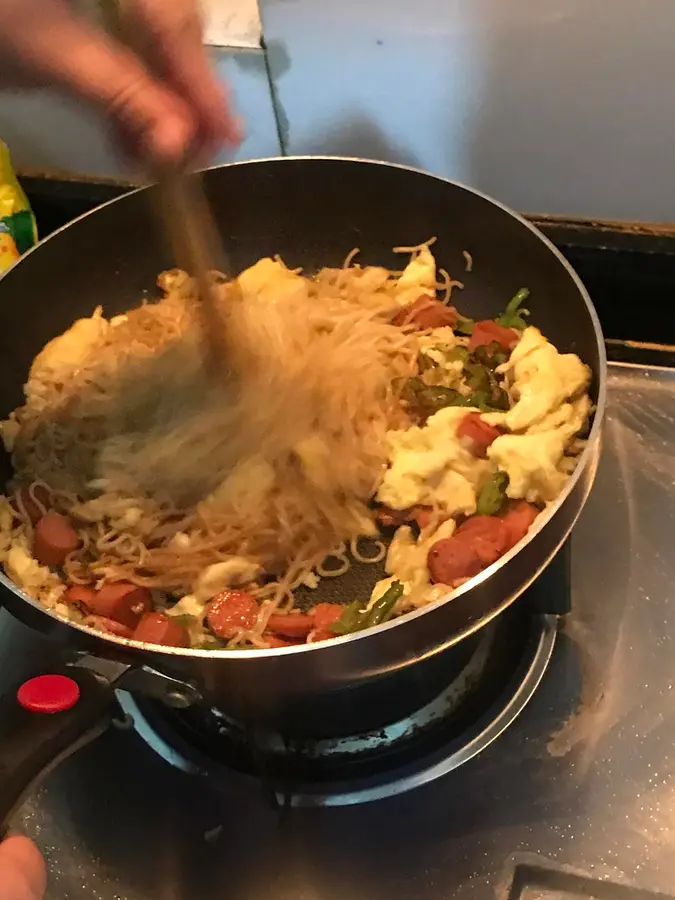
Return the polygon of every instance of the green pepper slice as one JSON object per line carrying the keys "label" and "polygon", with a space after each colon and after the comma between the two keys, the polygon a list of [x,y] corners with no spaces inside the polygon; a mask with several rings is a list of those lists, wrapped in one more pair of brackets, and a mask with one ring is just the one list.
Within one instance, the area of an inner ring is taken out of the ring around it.
{"label": "green pepper slice", "polygon": [[502,509],[507,499],[506,492],[509,482],[508,475],[504,472],[498,471],[491,476],[485,483],[478,494],[476,510],[478,515],[492,516],[498,514]]}

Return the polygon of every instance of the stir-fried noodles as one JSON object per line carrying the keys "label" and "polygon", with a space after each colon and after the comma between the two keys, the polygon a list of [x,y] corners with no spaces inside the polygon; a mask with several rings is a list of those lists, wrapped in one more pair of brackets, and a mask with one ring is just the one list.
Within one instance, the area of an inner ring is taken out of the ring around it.
{"label": "stir-fried noodles", "polygon": [[[452,293],[462,285],[437,268],[429,244],[398,249],[411,257],[402,272],[355,264],[353,251],[341,269],[323,269],[312,277],[265,258],[230,282],[215,273],[228,349],[227,370],[217,377],[203,368],[194,283],[177,270],[159,276],[162,299],[108,320],[100,309],[48,344],[35,359],[25,389],[25,402],[2,426],[2,436],[14,462],[15,478],[0,506],[0,554],[6,573],[30,594],[61,615],[118,636],[162,644],[208,648],[280,646],[335,637],[374,625],[443,596],[496,560],[523,537],[547,502],[556,498],[573,468],[590,412],[587,368],[573,354],[560,354],[527,320],[521,291],[498,319],[473,323],[454,310]],[[322,602],[303,613],[295,609],[295,590],[345,573],[352,561],[375,562],[385,558],[388,577],[378,582],[370,598],[355,598],[350,606]],[[378,532],[396,529],[388,551]]]}

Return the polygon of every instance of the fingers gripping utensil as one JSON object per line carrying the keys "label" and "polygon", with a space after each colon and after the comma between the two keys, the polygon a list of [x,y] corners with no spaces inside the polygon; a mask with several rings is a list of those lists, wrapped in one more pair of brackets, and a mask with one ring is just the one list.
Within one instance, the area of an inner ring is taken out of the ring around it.
{"label": "fingers gripping utensil", "polygon": [[[157,184],[156,201],[157,214],[171,247],[175,263],[195,279],[198,291],[198,306],[205,354],[204,363],[208,369],[217,369],[224,364],[225,323],[221,314],[219,297],[211,272],[228,272],[226,256],[199,172],[189,172],[187,157],[182,161],[171,165],[156,163],[148,153],[147,172]],[[154,68],[154,48],[135,25],[126,0],[103,0],[103,8],[116,35],[141,58],[151,72]]]}

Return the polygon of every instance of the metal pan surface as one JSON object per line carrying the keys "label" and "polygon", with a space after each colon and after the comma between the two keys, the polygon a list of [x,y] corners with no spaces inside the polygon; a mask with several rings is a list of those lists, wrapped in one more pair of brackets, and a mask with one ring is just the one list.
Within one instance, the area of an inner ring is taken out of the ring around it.
{"label": "metal pan surface", "polygon": [[[306,157],[265,160],[221,166],[207,171],[204,182],[219,224],[228,258],[237,272],[264,256],[279,254],[290,265],[310,270],[341,264],[348,251],[359,246],[361,263],[397,267],[391,247],[438,237],[433,251],[439,265],[466,283],[459,302],[463,313],[475,318],[494,316],[521,286],[529,287],[531,319],[562,352],[575,351],[593,370],[591,393],[596,412],[587,444],[576,471],[557,501],[540,517],[522,543],[454,595],[380,627],[326,644],[252,652],[159,649],[101,634],[61,620],[22,593],[3,573],[4,605],[19,618],[73,646],[138,665],[147,664],[198,685],[204,699],[236,714],[281,720],[292,708],[298,715],[355,686],[404,669],[459,642],[503,611],[542,571],[569,534],[585,502],[595,474],[605,399],[605,353],[600,324],[587,292],[568,263],[546,238],[523,218],[473,189],[406,167],[355,159]],[[4,416],[22,401],[22,386],[31,362],[46,342],[101,304],[107,315],[122,313],[153,293],[157,274],[173,264],[154,221],[151,202],[153,187],[129,193],[72,222],[33,249],[0,280],[0,329],[3,335],[3,355],[0,359],[0,415]],[[374,566],[355,566],[343,578],[324,582],[330,594],[315,599],[350,599],[367,594],[381,574]],[[473,272],[465,275],[463,250],[473,257]]]}

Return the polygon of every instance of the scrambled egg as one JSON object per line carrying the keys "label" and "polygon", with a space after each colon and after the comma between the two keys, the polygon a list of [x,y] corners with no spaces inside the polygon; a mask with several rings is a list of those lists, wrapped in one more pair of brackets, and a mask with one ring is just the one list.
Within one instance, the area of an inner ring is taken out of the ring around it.
{"label": "scrambled egg", "polygon": [[548,422],[551,426],[546,430],[540,430],[535,425],[530,432],[523,434],[508,434],[498,437],[488,449],[488,458],[502,471],[506,472],[509,478],[507,493],[509,497],[535,502],[554,500],[562,489],[568,477],[568,469],[562,464],[566,447],[573,436],[584,426],[590,412],[590,401],[586,394],[573,403],[565,404],[549,415]]}
{"label": "scrambled egg", "polygon": [[164,611],[168,616],[189,616],[193,617],[201,622],[205,614],[206,601],[201,601],[193,594],[189,594],[184,596],[172,606],[166,608]]}
{"label": "scrambled egg", "polygon": [[[590,400],[585,392],[590,379],[590,369],[574,354],[562,354],[533,326],[526,328],[508,361],[496,370],[508,379],[510,395],[516,401],[509,411],[480,414],[482,419],[509,432],[497,438],[487,450],[487,459],[476,459],[466,444],[457,438],[457,425],[468,413],[478,411],[462,407],[447,407],[431,416],[424,427],[415,426],[388,434],[390,464],[375,499],[393,509],[404,509],[417,505],[435,506],[452,516],[475,513],[477,493],[488,476],[499,469],[509,476],[508,497],[535,502],[549,502],[560,493],[573,467],[565,453],[572,438],[584,429],[591,410]],[[454,347],[458,341],[451,328],[440,328],[420,338],[420,350],[435,360],[443,370],[444,384],[462,378],[462,360],[447,362],[440,347]],[[407,532],[401,531],[394,540],[389,571],[405,583],[416,566],[426,570],[423,551]],[[419,269],[410,269],[410,276],[426,271],[421,261]],[[409,566],[400,562],[406,554],[412,561]]]}
{"label": "scrambled egg", "polygon": [[29,403],[38,404],[45,384],[52,384],[56,381],[67,382],[87,360],[90,354],[105,337],[110,324],[102,315],[99,307],[91,317],[79,319],[63,334],[51,340],[35,358],[31,367],[28,381],[25,387],[26,397]]}
{"label": "scrambled egg", "polygon": [[547,502],[554,499],[563,488],[569,473],[569,466],[565,465],[565,451],[572,437],[584,428],[590,412],[590,401],[585,392],[590,379],[590,371],[575,354],[561,354],[535,327],[529,326],[524,332],[507,362],[498,368],[497,372],[511,377],[511,394],[517,401],[508,412],[484,414],[483,419],[490,424],[503,426],[511,432],[496,439],[488,450],[488,458],[498,468],[509,476],[508,497],[535,502]]}
{"label": "scrambled egg", "polygon": [[41,603],[47,607],[55,609],[60,615],[70,618],[70,610],[68,606],[60,601],[66,588],[58,576],[47,567],[41,565],[30,553],[25,535],[12,540],[11,544],[3,555],[4,567],[8,576],[31,597],[40,599]]}
{"label": "scrambled egg", "polygon": [[403,582],[408,582],[415,586],[419,586],[423,583],[428,583],[428,571],[426,565],[426,559],[429,549],[435,542],[452,536],[456,527],[455,519],[449,518],[429,534],[422,533],[416,540],[411,527],[407,525],[399,526],[391,542],[388,552],[385,565],[385,572]]}
{"label": "scrambled egg", "polygon": [[289,269],[279,261],[268,258],[262,258],[252,266],[244,271],[238,276],[237,281],[244,299],[256,299],[264,302],[275,303],[282,302],[295,295],[299,292],[307,292],[307,282],[301,275]]}
{"label": "scrambled egg", "polygon": [[387,436],[390,449],[390,468],[386,471],[377,494],[378,501],[393,509],[406,509],[415,505],[437,506],[450,515],[471,514],[476,510],[476,493],[490,472],[492,466],[485,460],[477,459],[457,436],[457,425],[472,409],[464,407],[445,407],[430,417],[424,427],[413,426],[409,429],[389,432]]}
{"label": "scrambled egg", "polygon": [[511,431],[523,431],[557,409],[560,405],[586,388],[590,379],[590,371],[575,354],[561,354],[534,326],[528,326],[507,362],[497,369],[498,374],[510,374],[512,378],[511,395],[517,399],[515,405],[501,417],[501,423]]}
{"label": "scrambled egg", "polygon": [[202,571],[194,587],[194,594],[198,600],[207,601],[227,588],[239,586],[253,582],[260,573],[261,569],[259,564],[252,560],[241,556],[233,556],[223,561],[211,565]]}
{"label": "scrambled egg", "polygon": [[205,630],[203,622],[206,610],[206,601],[201,601],[195,595],[191,594],[183,597],[171,607],[168,607],[163,610],[166,615],[170,617],[176,616],[179,617],[189,616],[191,618],[182,622],[183,625],[187,630],[191,646],[199,645],[203,641],[210,636]]}
{"label": "scrambled egg", "polygon": [[404,525],[398,528],[389,547],[385,567],[388,577],[377,582],[372,590],[368,605],[368,609],[385,593],[395,581],[403,585],[403,595],[398,602],[397,607],[399,612],[426,605],[446,595],[451,589],[448,585],[430,583],[427,565],[427,556],[430,548],[435,542],[452,536],[456,526],[454,519],[448,519],[429,533],[422,533],[416,541],[411,526]]}
{"label": "scrambled egg", "polygon": [[570,437],[584,428],[591,411],[591,404],[588,395],[584,394],[571,402],[566,402],[554,409],[533,425],[527,429],[527,434],[535,434],[563,427]]}
{"label": "scrambled egg", "polygon": [[443,326],[437,328],[431,329],[428,333],[420,335],[419,342],[419,347],[421,351],[430,355],[432,350],[435,353],[440,353],[440,350],[433,350],[433,348],[441,347],[445,349],[452,349],[457,345],[458,340],[451,326]]}
{"label": "scrambled egg", "polygon": [[488,450],[489,458],[496,463],[497,467],[508,474],[509,480],[507,495],[513,498],[523,498],[529,501],[546,500],[553,500],[563,487],[567,476],[558,470],[558,465],[562,459],[568,436],[560,431],[554,430],[532,435],[505,435],[496,439]]}
{"label": "scrambled egg", "polygon": [[436,265],[434,257],[428,247],[424,246],[408,264],[399,277],[396,288],[396,300],[402,307],[415,302],[424,292],[435,296],[436,284]]}

